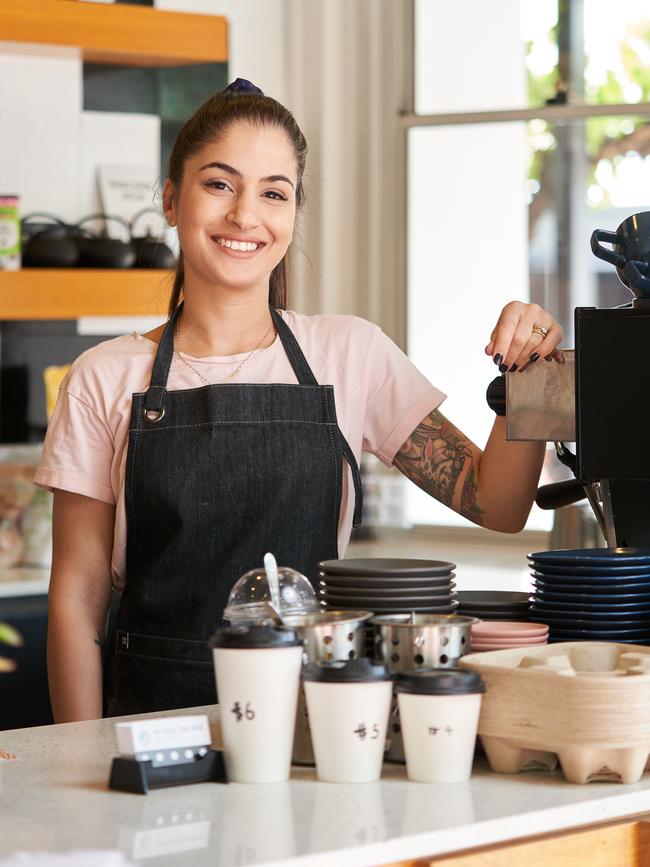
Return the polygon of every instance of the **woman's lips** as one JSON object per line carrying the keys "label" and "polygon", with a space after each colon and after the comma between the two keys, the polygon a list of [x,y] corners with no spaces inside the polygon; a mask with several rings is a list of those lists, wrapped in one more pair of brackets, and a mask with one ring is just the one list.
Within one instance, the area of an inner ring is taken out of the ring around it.
{"label": "woman's lips", "polygon": [[236,258],[249,258],[260,252],[266,246],[264,242],[233,239],[225,239],[220,236],[211,236],[211,240],[225,253]]}

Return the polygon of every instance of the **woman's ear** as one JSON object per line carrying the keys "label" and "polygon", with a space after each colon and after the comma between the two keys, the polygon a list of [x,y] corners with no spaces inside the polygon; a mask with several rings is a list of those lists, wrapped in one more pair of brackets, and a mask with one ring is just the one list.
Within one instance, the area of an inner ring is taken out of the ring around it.
{"label": "woman's ear", "polygon": [[163,190],[163,210],[169,226],[174,227],[177,225],[175,205],[175,190],[172,182],[168,179],[165,183]]}

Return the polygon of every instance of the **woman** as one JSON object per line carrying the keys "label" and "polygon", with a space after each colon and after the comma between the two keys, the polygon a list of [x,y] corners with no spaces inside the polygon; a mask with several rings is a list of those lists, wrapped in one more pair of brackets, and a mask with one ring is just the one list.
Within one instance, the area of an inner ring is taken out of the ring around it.
{"label": "woman", "polygon": [[[358,462],[362,449],[372,451],[430,493],[477,524],[513,533],[523,527],[534,497],[543,456],[543,443],[506,443],[504,420],[498,417],[483,453],[438,411],[444,398],[376,326],[351,316],[303,316],[287,310],[284,262],[303,195],[306,141],[289,112],[249,83],[238,81],[201,106],[181,131],[172,153],[162,201],[167,219],[177,229],[182,252],[171,301],[169,323],[145,335],[128,335],[100,344],[79,357],[62,386],[35,481],[54,490],[54,552],[50,592],[48,666],[54,715],[58,722],[119,714],[205,704],[215,701],[213,674],[206,642],[220,621],[231,586],[242,573],[261,564],[266,551],[314,579],[317,561],[343,555],[352,524],[360,522],[361,496]],[[536,306],[513,302],[504,309],[486,349],[502,372],[553,355],[563,334],[551,316]],[[101,643],[112,584],[123,590],[112,643],[106,655],[103,696]]]}

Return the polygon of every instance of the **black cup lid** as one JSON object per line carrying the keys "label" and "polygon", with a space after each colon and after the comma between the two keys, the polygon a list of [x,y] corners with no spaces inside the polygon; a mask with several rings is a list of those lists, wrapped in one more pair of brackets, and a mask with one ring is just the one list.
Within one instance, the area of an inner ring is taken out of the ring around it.
{"label": "black cup lid", "polygon": [[295,630],[267,625],[242,625],[220,628],[212,637],[209,642],[210,647],[215,648],[241,649],[270,648],[300,646],[304,643]]}
{"label": "black cup lid", "polygon": [[368,682],[376,681],[391,680],[392,676],[387,666],[373,663],[366,657],[354,658],[356,659],[326,661],[310,663],[303,667],[302,680],[337,683]]}
{"label": "black cup lid", "polygon": [[461,669],[417,669],[402,673],[396,676],[396,692],[434,695],[454,695],[480,693],[485,692],[485,686],[478,672]]}

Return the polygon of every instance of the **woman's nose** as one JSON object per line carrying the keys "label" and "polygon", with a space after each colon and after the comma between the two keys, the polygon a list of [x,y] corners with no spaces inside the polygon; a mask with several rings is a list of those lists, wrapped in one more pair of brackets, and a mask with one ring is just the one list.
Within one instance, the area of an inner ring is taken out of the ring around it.
{"label": "woman's nose", "polygon": [[232,208],[228,216],[230,221],[242,230],[250,230],[258,225],[259,221],[256,209],[256,200],[252,196],[240,195],[234,199]]}

